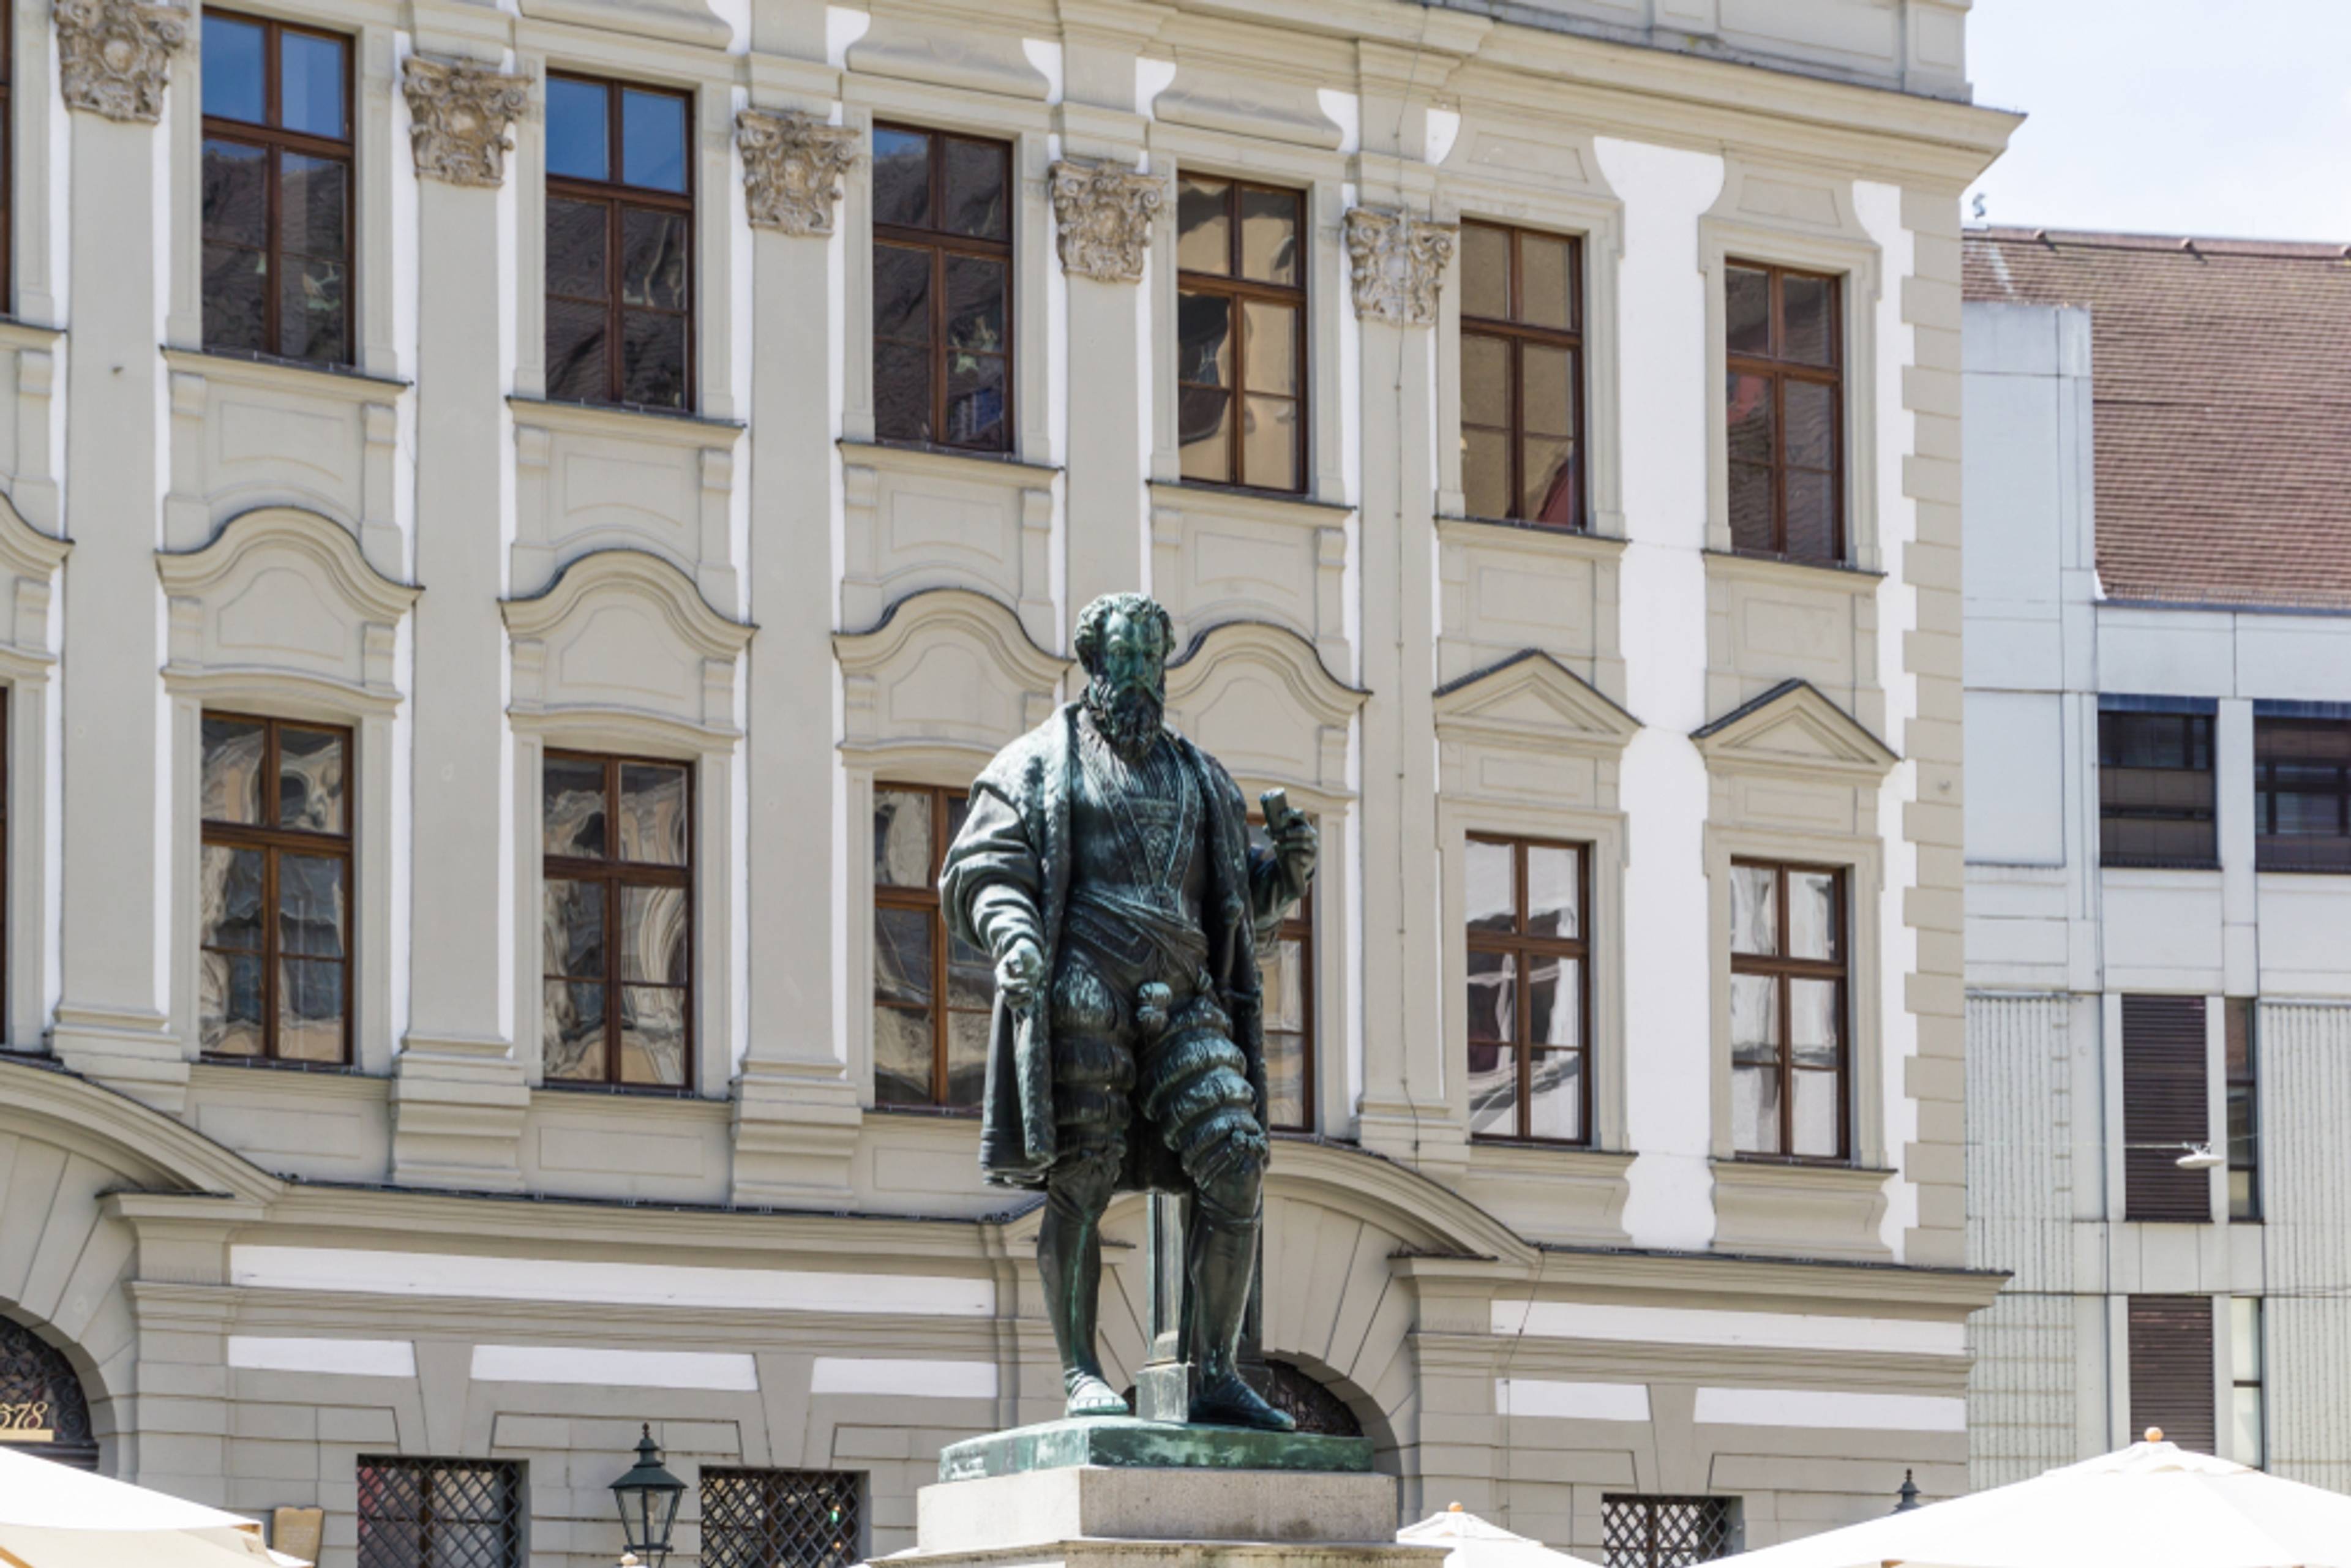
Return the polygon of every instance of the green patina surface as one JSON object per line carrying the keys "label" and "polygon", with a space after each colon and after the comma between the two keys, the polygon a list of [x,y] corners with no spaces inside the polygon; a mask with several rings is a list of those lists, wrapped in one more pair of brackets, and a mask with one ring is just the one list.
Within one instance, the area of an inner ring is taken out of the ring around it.
{"label": "green patina surface", "polygon": [[1365,1472],[1372,1470],[1373,1445],[1365,1438],[1151,1422],[1127,1416],[1064,1420],[1005,1430],[951,1445],[940,1453],[941,1481],[971,1479],[1080,1466],[1138,1468]]}

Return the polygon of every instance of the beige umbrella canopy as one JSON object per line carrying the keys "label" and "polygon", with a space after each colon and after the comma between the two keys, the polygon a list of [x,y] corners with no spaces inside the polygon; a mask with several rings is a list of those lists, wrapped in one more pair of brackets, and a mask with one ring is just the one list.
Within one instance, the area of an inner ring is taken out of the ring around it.
{"label": "beige umbrella canopy", "polygon": [[2151,1429],[2147,1442],[2083,1463],[2051,1470],[2033,1479],[1889,1516],[1726,1560],[1729,1568],[2351,1568],[2351,1497],[2273,1477],[2238,1464],[2179,1448]]}
{"label": "beige umbrella canopy", "polygon": [[1451,1547],[1444,1568],[1595,1568],[1593,1564],[1511,1532],[1464,1511],[1455,1502],[1445,1511],[1398,1531],[1399,1542],[1420,1545],[1444,1545]]}
{"label": "beige umbrella canopy", "polygon": [[257,1524],[246,1519],[0,1447],[0,1563],[11,1568],[281,1568],[302,1562],[267,1550]]}

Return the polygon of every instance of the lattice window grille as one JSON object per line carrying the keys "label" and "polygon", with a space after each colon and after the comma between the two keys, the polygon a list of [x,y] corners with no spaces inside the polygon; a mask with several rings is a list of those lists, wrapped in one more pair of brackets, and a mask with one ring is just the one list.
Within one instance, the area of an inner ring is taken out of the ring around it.
{"label": "lattice window grille", "polygon": [[523,1511],[519,1467],[510,1462],[363,1456],[358,1462],[358,1568],[520,1568]]}
{"label": "lattice window grille", "polygon": [[1604,1542],[1608,1568],[1681,1568],[1726,1557],[1734,1550],[1735,1521],[1731,1499],[1709,1497],[1635,1497],[1604,1496]]}
{"label": "lattice window grille", "polygon": [[845,1568],[862,1560],[861,1476],[844,1472],[704,1468],[701,1474],[701,1562],[704,1568]]}

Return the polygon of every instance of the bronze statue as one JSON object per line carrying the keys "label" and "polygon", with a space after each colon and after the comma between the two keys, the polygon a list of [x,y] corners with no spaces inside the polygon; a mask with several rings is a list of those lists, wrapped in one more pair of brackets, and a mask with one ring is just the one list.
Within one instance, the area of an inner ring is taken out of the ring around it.
{"label": "bronze statue", "polygon": [[1271,851],[1251,846],[1245,800],[1221,765],[1162,724],[1172,622],[1147,596],[1120,593],[1094,601],[1081,616],[1075,648],[1088,680],[1082,697],[1000,751],[972,786],[967,816],[946,856],[939,885],[949,929],[992,957],[998,989],[987,1067],[980,1162],[989,1181],[1046,1192],[1039,1253],[1071,1417],[1126,1415],[1126,1403],[1103,1379],[1095,1346],[1102,1213],[1115,1191],[1145,1190],[1185,1197],[1192,1422],[1289,1431],[1295,1424],[1250,1388],[1235,1364],[1254,1273],[1269,1141],[1257,949],[1307,889],[1318,852],[1314,828],[1277,789],[1261,798]]}

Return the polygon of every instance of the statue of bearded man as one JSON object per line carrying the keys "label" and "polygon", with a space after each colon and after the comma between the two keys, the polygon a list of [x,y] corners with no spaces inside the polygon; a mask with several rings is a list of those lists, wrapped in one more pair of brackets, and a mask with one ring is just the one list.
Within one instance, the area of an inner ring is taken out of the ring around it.
{"label": "statue of bearded man", "polygon": [[1081,616],[1075,648],[1089,681],[1082,697],[1005,748],[974,782],[966,820],[945,860],[939,890],[950,931],[991,956],[998,987],[987,1068],[980,1163],[989,1181],[1046,1192],[1038,1252],[1072,1417],[1126,1414],[1125,1402],[1103,1379],[1096,1350],[1101,1218],[1114,1192],[1143,1189],[1186,1197],[1191,1422],[1282,1430],[1295,1424],[1258,1395],[1236,1371],[1235,1354],[1255,1270],[1268,1139],[1257,947],[1307,890],[1318,851],[1313,826],[1276,790],[1262,798],[1271,850],[1251,846],[1245,800],[1220,764],[1162,725],[1172,625],[1163,608],[1141,594],[1098,599]]}

